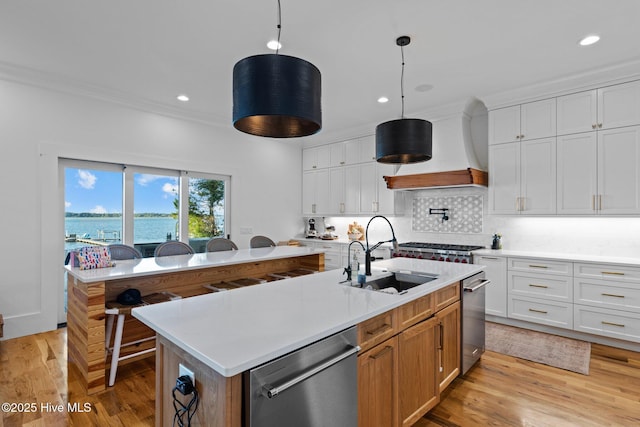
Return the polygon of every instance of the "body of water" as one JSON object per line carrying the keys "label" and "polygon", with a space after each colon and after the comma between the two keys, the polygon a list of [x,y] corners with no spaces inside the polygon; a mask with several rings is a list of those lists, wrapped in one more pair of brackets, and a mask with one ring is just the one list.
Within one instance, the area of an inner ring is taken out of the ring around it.
{"label": "body of water", "polygon": [[[101,217],[86,217],[82,218],[74,217],[67,217],[65,220],[65,235],[75,234],[77,236],[88,236],[88,238],[97,239],[103,236],[100,232],[104,232],[104,237],[108,239],[117,239],[122,238],[122,218],[112,217],[103,218]],[[171,238],[175,239],[177,227],[177,220],[170,217],[136,217],[134,220],[134,243],[155,243],[162,242],[167,240],[167,235],[171,232]],[[65,250],[72,250],[86,245],[86,243],[74,242],[65,242]],[[119,243],[118,240],[109,240],[109,243]]]}

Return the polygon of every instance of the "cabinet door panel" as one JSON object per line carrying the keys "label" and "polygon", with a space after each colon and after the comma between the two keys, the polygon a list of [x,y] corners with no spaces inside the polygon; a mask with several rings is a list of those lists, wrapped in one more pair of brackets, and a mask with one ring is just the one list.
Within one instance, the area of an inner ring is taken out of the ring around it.
{"label": "cabinet door panel", "polygon": [[355,214],[359,213],[360,199],[360,166],[349,166],[344,168],[344,178],[345,186],[344,195],[345,213],[351,214]]}
{"label": "cabinet door panel", "polygon": [[329,174],[330,187],[329,196],[329,213],[345,213],[346,209],[344,194],[345,194],[345,173],[344,168],[331,168]]}
{"label": "cabinet door panel", "polygon": [[397,336],[384,342],[370,350],[358,356],[358,426],[363,427],[394,427],[398,425],[397,403],[398,389],[397,381],[398,351]]}
{"label": "cabinet door panel", "polygon": [[506,258],[489,256],[474,256],[474,264],[480,264],[485,266],[486,278],[492,281],[485,289],[485,313],[491,315],[505,317],[507,316],[507,262]]}
{"label": "cabinet door panel", "polygon": [[327,214],[332,212],[330,204],[330,182],[329,169],[322,169],[315,172],[317,176],[316,187],[316,213],[321,214]]}
{"label": "cabinet door panel", "polygon": [[510,214],[517,213],[517,201],[520,191],[520,142],[505,144],[495,145],[489,146],[489,211],[493,214]]}
{"label": "cabinet door panel", "polygon": [[493,110],[489,112],[489,144],[498,144],[507,142],[518,141],[520,133],[520,106],[515,106]]}
{"label": "cabinet door panel", "polygon": [[562,214],[595,214],[594,198],[597,193],[597,167],[596,132],[557,137],[557,213]]}
{"label": "cabinet door panel", "polygon": [[524,104],[521,105],[521,127],[520,132],[521,136],[521,140],[527,140],[550,137],[556,135],[556,98],[543,100]]}
{"label": "cabinet door panel", "polygon": [[345,143],[341,142],[339,143],[329,144],[329,151],[330,159],[329,166],[334,167],[343,166],[345,163]]}
{"label": "cabinet door panel", "polygon": [[598,133],[598,208],[600,213],[609,214],[634,214],[640,212],[640,126],[606,130]]}
{"label": "cabinet door panel", "polygon": [[608,129],[617,127],[637,125],[640,124],[640,81],[626,83],[598,89],[598,104],[599,128]]}
{"label": "cabinet door panel", "polygon": [[592,131],[597,128],[597,90],[592,90],[563,96],[557,98],[557,135],[562,135]]}
{"label": "cabinet door panel", "polygon": [[315,195],[317,183],[317,174],[313,171],[303,173],[302,191],[303,191],[302,197],[303,205],[302,210],[303,214],[316,214]]}
{"label": "cabinet door panel", "polygon": [[438,322],[436,318],[431,318],[406,330],[398,336],[399,341],[398,372],[400,396],[399,402],[401,426],[411,426],[438,403],[439,399],[438,384],[436,380],[436,329]]}
{"label": "cabinet door panel", "polygon": [[376,164],[374,163],[368,163],[360,165],[360,213],[375,213],[377,210],[377,184],[375,180]]}
{"label": "cabinet door panel", "polygon": [[521,206],[522,213],[529,214],[556,214],[556,138],[547,138],[530,141],[525,141],[521,142],[521,195],[522,199]]}
{"label": "cabinet door panel", "polygon": [[446,388],[460,373],[460,357],[461,353],[460,348],[460,330],[461,326],[460,319],[460,302],[457,302],[437,313],[440,329],[438,346],[439,352],[438,358],[439,362],[439,392],[442,393]]}

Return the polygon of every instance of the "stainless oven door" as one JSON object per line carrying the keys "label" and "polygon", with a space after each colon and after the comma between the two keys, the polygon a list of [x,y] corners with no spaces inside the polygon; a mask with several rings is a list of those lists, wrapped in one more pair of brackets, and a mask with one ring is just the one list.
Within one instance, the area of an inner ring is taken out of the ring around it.
{"label": "stainless oven door", "polygon": [[332,426],[357,427],[357,353],[360,349],[357,345],[356,328],[353,327],[251,370],[245,374],[246,395],[245,400],[245,425],[252,427],[281,427],[288,426],[311,427]]}

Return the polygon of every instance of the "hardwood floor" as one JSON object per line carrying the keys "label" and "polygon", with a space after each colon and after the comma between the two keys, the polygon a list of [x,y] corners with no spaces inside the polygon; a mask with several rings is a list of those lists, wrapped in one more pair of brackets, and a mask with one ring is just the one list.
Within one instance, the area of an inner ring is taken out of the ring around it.
{"label": "hardwood floor", "polygon": [[[589,377],[488,351],[479,363],[463,378],[456,379],[448,389],[440,404],[414,426],[419,427],[447,426],[635,426],[640,425],[640,354],[593,345]],[[85,396],[74,370],[67,374],[66,347],[66,328],[55,331],[0,342],[0,403],[24,404],[30,409],[34,406],[35,412],[2,410],[0,426],[154,426],[155,377],[153,357],[119,367],[116,385],[94,396]],[[67,402],[89,411],[69,413],[66,409]],[[63,412],[53,410],[56,405],[66,405]],[[48,412],[40,406],[51,404]],[[67,375],[71,380],[67,387]]]}

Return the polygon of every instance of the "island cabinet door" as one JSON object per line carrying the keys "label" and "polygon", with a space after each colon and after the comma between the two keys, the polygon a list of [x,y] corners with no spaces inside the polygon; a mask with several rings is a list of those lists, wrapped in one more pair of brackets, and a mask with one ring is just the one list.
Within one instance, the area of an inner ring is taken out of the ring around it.
{"label": "island cabinet door", "polygon": [[437,338],[438,360],[439,364],[438,368],[439,374],[439,392],[442,393],[446,388],[460,373],[460,353],[461,355],[460,346],[460,302],[456,302],[437,313],[439,332]]}
{"label": "island cabinet door", "polygon": [[396,336],[374,347],[368,351],[358,356],[358,427],[398,427],[398,409],[397,405],[398,387],[398,378],[397,374],[398,362],[398,338]]}
{"label": "island cabinet door", "polygon": [[439,395],[436,350],[436,332],[438,321],[437,317],[433,317],[415,325],[398,335],[398,357],[399,365],[398,369],[400,426],[411,426],[415,423],[439,402]]}

